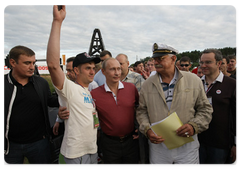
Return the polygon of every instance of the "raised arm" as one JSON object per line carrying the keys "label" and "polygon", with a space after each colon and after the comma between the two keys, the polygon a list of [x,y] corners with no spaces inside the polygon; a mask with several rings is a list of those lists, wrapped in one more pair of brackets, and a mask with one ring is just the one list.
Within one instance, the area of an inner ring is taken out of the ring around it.
{"label": "raised arm", "polygon": [[64,79],[65,77],[63,72],[60,66],[60,38],[61,26],[64,19],[66,15],[66,9],[64,5],[60,11],[59,12],[57,4],[54,6],[53,7],[53,19],[51,31],[48,43],[47,52],[47,61],[48,69],[50,73],[53,84],[60,90],[63,88]]}

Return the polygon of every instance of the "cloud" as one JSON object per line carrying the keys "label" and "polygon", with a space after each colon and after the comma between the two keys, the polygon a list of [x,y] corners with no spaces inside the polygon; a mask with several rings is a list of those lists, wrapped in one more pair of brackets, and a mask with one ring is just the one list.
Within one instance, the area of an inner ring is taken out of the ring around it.
{"label": "cloud", "polygon": [[[218,48],[229,47],[236,47],[236,9],[232,6],[196,6],[181,6],[173,5],[169,6],[165,5],[153,6],[149,5],[143,6],[96,6],[67,6],[67,15],[62,25],[61,40],[61,53],[70,57],[84,51],[88,52],[93,31],[96,27],[100,29],[106,49],[112,52],[114,57],[119,53],[124,53],[128,55],[131,63],[135,62],[137,56],[143,58],[152,54],[151,49],[154,42],[169,44],[181,52],[195,50],[201,50],[212,47]],[[48,40],[51,27],[52,17],[52,6],[6,6],[4,13],[4,54],[6,56],[11,48],[19,44],[27,46],[33,49],[36,53],[36,58],[45,58]]]}

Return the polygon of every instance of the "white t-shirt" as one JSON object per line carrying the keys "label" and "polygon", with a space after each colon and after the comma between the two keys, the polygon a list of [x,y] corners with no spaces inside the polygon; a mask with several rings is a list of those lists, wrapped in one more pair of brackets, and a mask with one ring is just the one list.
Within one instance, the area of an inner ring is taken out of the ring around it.
{"label": "white t-shirt", "polygon": [[93,113],[95,111],[95,107],[93,106],[92,97],[88,89],[81,86],[73,82],[65,77],[63,88],[64,89],[60,90],[55,87],[56,91],[58,95],[59,103],[62,106],[67,107],[67,110],[69,110],[70,114],[68,119],[64,121],[65,125],[65,129],[64,136],[61,148],[61,154],[68,158],[75,158],[80,157],[87,154],[95,154],[97,151],[97,147],[96,143],[97,137],[97,129],[94,128],[94,124]]}

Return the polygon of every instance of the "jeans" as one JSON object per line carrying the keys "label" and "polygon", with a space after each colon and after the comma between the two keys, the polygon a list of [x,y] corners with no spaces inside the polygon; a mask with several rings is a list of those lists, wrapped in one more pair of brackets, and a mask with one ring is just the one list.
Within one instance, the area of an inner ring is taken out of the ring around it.
{"label": "jeans", "polygon": [[200,160],[200,164],[224,164],[226,161],[228,157],[229,151],[229,149],[222,149],[216,148],[202,144],[200,144],[199,154]]}
{"label": "jeans", "polygon": [[5,156],[5,161],[10,164],[22,164],[25,156],[28,159],[29,163],[34,164],[45,164],[50,163],[51,159],[50,144],[48,139],[46,138],[32,143],[24,144],[20,144],[14,143],[10,141],[9,153],[6,155]]}

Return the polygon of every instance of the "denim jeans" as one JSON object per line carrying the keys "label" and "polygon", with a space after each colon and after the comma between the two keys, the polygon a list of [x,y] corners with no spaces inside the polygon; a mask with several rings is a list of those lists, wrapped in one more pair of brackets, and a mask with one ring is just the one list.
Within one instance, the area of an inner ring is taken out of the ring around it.
{"label": "denim jeans", "polygon": [[209,146],[202,144],[200,144],[199,154],[200,160],[200,164],[224,164],[226,161],[228,157],[229,151],[229,149],[221,149]]}
{"label": "denim jeans", "polygon": [[19,144],[11,142],[10,143],[9,151],[8,155],[5,155],[5,161],[10,164],[22,164],[25,156],[28,159],[29,163],[34,164],[45,164],[50,163],[51,159],[50,144],[48,139],[46,138],[32,143],[24,144]]}

